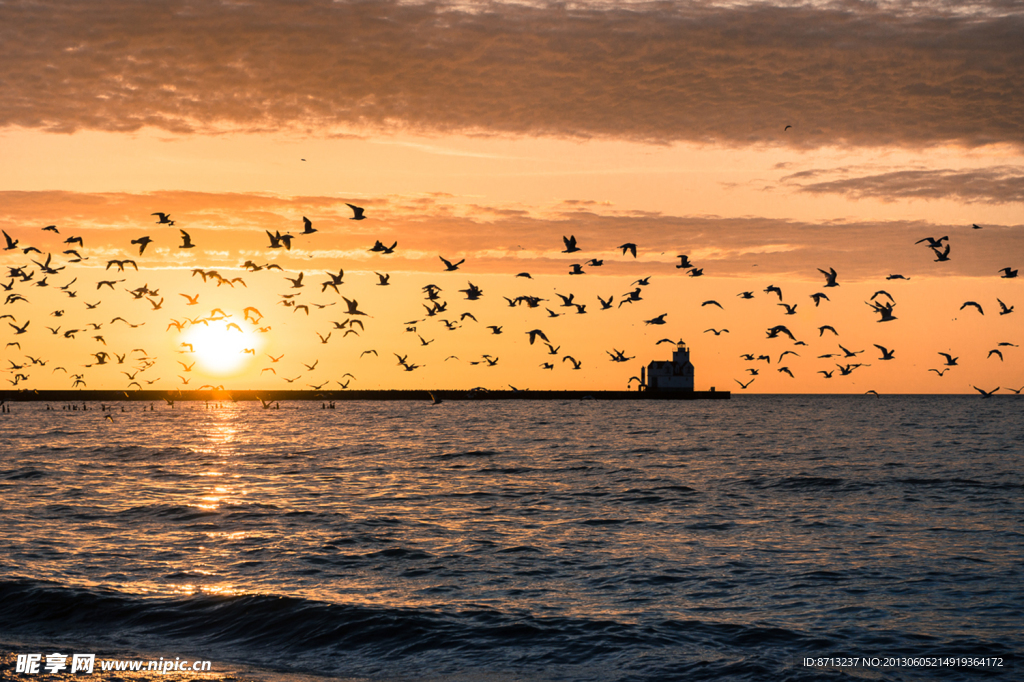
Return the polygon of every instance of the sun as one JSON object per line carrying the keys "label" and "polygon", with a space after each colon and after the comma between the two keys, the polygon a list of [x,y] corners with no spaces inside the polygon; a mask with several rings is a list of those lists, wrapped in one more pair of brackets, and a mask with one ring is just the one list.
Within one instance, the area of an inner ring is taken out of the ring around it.
{"label": "sun", "polygon": [[243,331],[235,324],[218,321],[202,325],[192,326],[183,336],[184,343],[191,345],[199,368],[211,375],[226,376],[240,373],[254,357],[260,343],[255,335]]}

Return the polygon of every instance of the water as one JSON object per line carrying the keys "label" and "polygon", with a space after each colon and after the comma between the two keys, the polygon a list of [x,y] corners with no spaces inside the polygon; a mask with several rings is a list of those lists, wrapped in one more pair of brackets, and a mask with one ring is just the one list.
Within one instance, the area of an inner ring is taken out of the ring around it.
{"label": "water", "polygon": [[[199,658],[213,661],[213,675],[177,679],[287,680],[300,675],[362,679],[569,680],[845,680],[1020,679],[1024,594],[1021,453],[1024,449],[1024,402],[1011,396],[742,396],[726,402],[554,402],[338,403],[338,410],[321,410],[319,403],[287,403],[277,411],[250,404],[126,406],[127,411],[44,411],[44,405],[15,404],[0,422],[0,649],[6,652],[0,675],[13,676],[13,653],[95,652],[98,658]],[[866,665],[865,657],[967,657],[1001,658],[1002,668]],[[806,667],[805,657],[858,657],[856,667]]]}

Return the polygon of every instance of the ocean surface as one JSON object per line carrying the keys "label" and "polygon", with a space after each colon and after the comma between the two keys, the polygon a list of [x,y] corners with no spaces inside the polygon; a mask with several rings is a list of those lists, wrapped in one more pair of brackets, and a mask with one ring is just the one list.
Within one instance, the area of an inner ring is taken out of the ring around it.
{"label": "ocean surface", "polygon": [[[122,404],[107,412],[18,403],[0,418],[0,672],[3,679],[349,680],[752,680],[1024,680],[1024,399],[1013,396],[882,396],[736,396],[730,401],[656,402],[351,402],[324,411],[319,403],[283,403],[278,411],[250,403]],[[210,673],[95,673],[18,674],[16,655],[57,653],[111,659],[210,660]]]}

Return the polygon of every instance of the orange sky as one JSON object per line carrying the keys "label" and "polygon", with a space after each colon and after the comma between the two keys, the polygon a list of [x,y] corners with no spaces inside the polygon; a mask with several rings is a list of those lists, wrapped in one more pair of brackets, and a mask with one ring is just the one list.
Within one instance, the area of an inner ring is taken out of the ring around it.
{"label": "orange sky", "polygon": [[[241,12],[231,6],[164,5],[55,3],[44,12],[18,2],[0,7],[0,50],[14,75],[0,86],[0,226],[19,246],[0,252],[8,303],[1,305],[4,378],[19,388],[69,388],[79,373],[88,388],[167,388],[221,384],[233,388],[446,388],[621,389],[650,360],[670,357],[666,337],[692,346],[697,388],[757,392],[960,392],[1024,385],[1023,352],[1019,311],[1000,316],[998,301],[1020,305],[1022,280],[1002,278],[999,269],[1023,264],[1022,201],[1020,18],[994,2],[947,14],[914,6],[647,4],[558,6],[307,3],[301,13],[258,1]],[[271,250],[265,231],[299,234],[306,215],[318,232],[293,239],[292,251]],[[865,302],[882,289],[893,296],[897,320],[882,323]],[[426,318],[423,285],[441,286],[446,312]],[[358,301],[365,328],[346,336],[344,296]],[[920,238],[949,236],[950,261],[938,263]],[[857,353],[850,376],[835,374],[840,344]],[[198,267],[245,281],[234,288],[192,275]],[[82,236],[81,263],[62,253],[68,236]],[[802,343],[766,338],[766,329],[782,324]],[[705,270],[700,278],[675,267],[680,253]],[[527,341],[530,329],[543,329],[558,351]],[[545,298],[538,308],[510,307],[505,297]],[[106,270],[108,260],[134,258],[140,270]],[[568,266],[597,258],[605,264],[571,277]],[[284,271],[246,272],[244,261],[279,264]],[[399,245],[390,256],[368,251],[377,239]],[[641,302],[618,305],[646,276]],[[149,301],[125,292],[145,285],[160,292]],[[197,248],[179,249],[178,227],[189,231]],[[340,294],[320,284],[343,268]],[[145,234],[154,240],[142,257],[130,242]],[[836,269],[839,287],[827,288],[819,269]],[[768,286],[777,285],[796,314],[788,315]],[[346,202],[365,207],[367,220],[353,222]],[[581,252],[561,254],[567,235],[576,235]],[[259,325],[241,319],[246,305],[261,310]],[[470,281],[484,290],[480,300],[464,299]],[[895,359],[881,362],[875,344],[896,350]],[[587,312],[557,305],[571,293]],[[156,211],[169,212],[176,226],[156,225]],[[940,353],[960,358],[943,376]],[[11,267],[34,273],[30,280],[6,277]],[[233,317],[202,324],[216,307]],[[288,293],[310,313],[280,304]],[[439,257],[466,263],[446,273]],[[57,275],[39,272],[49,253]],[[744,354],[771,355],[771,362],[742,360]],[[598,297],[614,297],[613,309],[601,311]],[[616,247],[636,242],[636,259]],[[635,359],[611,363],[613,349]],[[405,372],[395,354],[419,367]],[[123,279],[112,291],[96,282]],[[809,294],[828,294],[817,308]],[[664,313],[666,325],[644,324]]]}

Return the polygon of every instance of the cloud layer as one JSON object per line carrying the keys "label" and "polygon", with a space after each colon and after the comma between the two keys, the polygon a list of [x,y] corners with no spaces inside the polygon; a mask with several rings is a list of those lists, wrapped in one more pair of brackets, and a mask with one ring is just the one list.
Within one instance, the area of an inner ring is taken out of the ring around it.
{"label": "cloud layer", "polygon": [[802,192],[818,194],[843,194],[855,199],[874,198],[890,201],[905,199],[952,199],[968,203],[1004,204],[1024,202],[1024,168],[1013,166],[999,166],[990,168],[966,170],[937,169],[933,170],[904,170],[851,177],[833,177],[849,175],[846,169],[802,171],[782,178],[782,182],[797,185]]}
{"label": "cloud layer", "polygon": [[839,144],[924,146],[952,142],[967,145],[1024,142],[1024,54],[1020,42],[1024,24],[1020,3],[979,4],[957,13],[900,4],[839,3],[825,6],[756,4],[722,7],[692,2],[589,6],[480,4],[469,9],[437,3],[361,2],[101,2],[29,1],[0,3],[0,57],[6,69],[0,84],[0,125],[69,132],[80,129],[133,130],[150,125],[171,131],[258,130],[468,132],[472,133],[616,138],[660,142],[779,143],[805,147]]}
{"label": "cloud layer", "polygon": [[[459,272],[514,274],[525,269],[537,275],[565,275],[571,264],[602,258],[606,266],[586,269],[589,275],[683,277],[686,272],[675,267],[684,253],[711,278],[783,277],[819,282],[818,268],[836,267],[845,281],[882,281],[889,274],[932,277],[957,276],[995,278],[998,268],[1020,265],[1012,254],[1024,253],[1024,226],[990,225],[981,230],[921,221],[837,221],[823,224],[758,217],[677,216],[629,211],[600,211],[594,206],[568,202],[528,211],[460,203],[446,196],[380,197],[365,200],[367,220],[352,221],[346,198],[337,197],[171,191],[147,193],[84,193],[45,191],[37,192],[0,192],[0,227],[22,244],[57,254],[68,248],[62,242],[68,235],[85,236],[84,254],[96,257],[81,267],[102,267],[106,259],[132,257],[137,249],[129,241],[147,234],[155,240],[144,258],[147,267],[197,266],[233,268],[246,259],[275,259],[285,265],[371,270],[385,266],[394,271],[440,272],[439,257],[468,260]],[[270,250],[266,232],[301,233],[303,216],[309,217],[318,233],[294,238],[292,251]],[[936,266],[932,252],[916,240],[949,235],[951,260]],[[385,243],[399,242],[395,253],[385,258],[368,250],[378,238]],[[0,264],[12,266],[29,262],[19,250],[0,252]],[[188,231],[199,248],[186,254],[179,250],[179,227]],[[581,252],[564,255],[562,235],[577,237]],[[176,226],[157,225],[154,211],[169,212]],[[638,245],[637,258],[622,254],[620,246],[628,241]],[[61,235],[41,231],[47,224],[57,224]]]}

